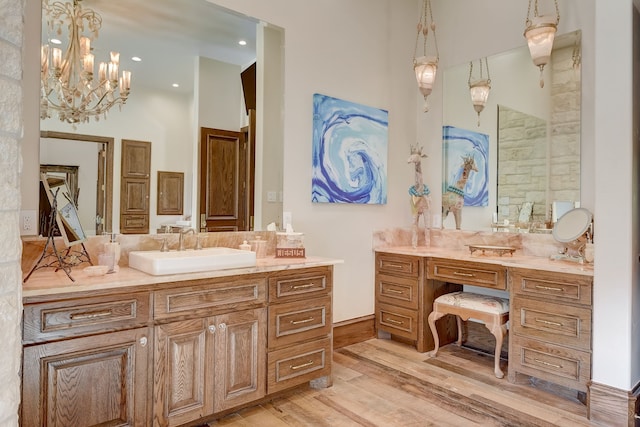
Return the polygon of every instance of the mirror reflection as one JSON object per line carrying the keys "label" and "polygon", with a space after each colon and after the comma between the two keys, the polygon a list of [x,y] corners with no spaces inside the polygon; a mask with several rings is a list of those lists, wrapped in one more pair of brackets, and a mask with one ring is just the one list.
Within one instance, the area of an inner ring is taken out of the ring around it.
{"label": "mirror reflection", "polygon": [[[41,174],[42,189],[48,200],[49,205],[48,220],[49,227],[47,233],[51,235],[62,235],[66,246],[69,247],[82,242],[87,239],[82,227],[80,221],[76,208],[75,196],[70,190],[66,180],[66,176],[62,174],[53,172]],[[55,215],[55,227],[53,219]]]}
{"label": "mirror reflection", "polygon": [[[462,216],[465,229],[503,229],[505,223],[510,231],[531,231],[550,232],[553,225],[551,207],[554,201],[564,201],[578,207],[580,200],[580,100],[581,96],[580,57],[581,35],[580,30],[556,37],[550,64],[545,69],[545,88],[539,86],[539,70],[533,64],[526,46],[487,57],[491,81],[491,89],[486,106],[481,113],[480,121],[471,101],[468,84],[470,69],[469,63],[447,69],[444,73],[443,117],[445,126],[454,126],[489,135],[489,201],[487,206],[464,206]],[[453,220],[449,218],[442,223],[445,228],[456,228]]]}
{"label": "mirror reflection", "polygon": [[[206,220],[237,217],[240,209],[244,209],[245,219],[238,229],[264,229],[271,221],[280,224],[282,181],[283,36],[281,29],[220,7],[205,0],[158,0],[151,2],[140,0],[83,0],[82,6],[97,11],[102,16],[102,27],[90,48],[98,63],[114,51],[120,52],[120,69],[132,70],[131,92],[125,106],[114,108],[98,121],[74,125],[61,122],[56,116],[41,121],[41,132],[71,135],[64,148],[55,137],[41,140],[40,163],[60,167],[78,166],[80,218],[88,234],[107,232],[125,232],[128,217],[123,202],[132,199],[123,184],[122,155],[122,140],[151,142],[148,193],[142,196],[148,232],[154,233],[165,225],[188,221],[192,227],[200,229],[203,208]],[[245,176],[251,185],[242,193],[235,194],[234,204],[225,207],[225,211],[207,212],[208,188],[202,188],[201,163],[202,128],[233,132],[251,145],[246,169],[234,164],[235,176],[231,181],[240,183]],[[158,215],[157,171],[184,173],[184,215]],[[86,144],[86,140],[72,135],[89,135],[112,140],[112,177],[89,169],[97,167],[101,144]],[[43,19],[42,42],[46,43],[58,36],[66,44],[65,36],[50,33]],[[241,75],[254,64],[252,88]],[[112,187],[111,193],[100,191],[99,176],[105,176],[105,187]],[[92,152],[81,160],[71,160],[71,156],[87,150]],[[89,214],[83,214],[83,205],[89,205]],[[241,39],[247,43],[243,46],[238,45]]]}

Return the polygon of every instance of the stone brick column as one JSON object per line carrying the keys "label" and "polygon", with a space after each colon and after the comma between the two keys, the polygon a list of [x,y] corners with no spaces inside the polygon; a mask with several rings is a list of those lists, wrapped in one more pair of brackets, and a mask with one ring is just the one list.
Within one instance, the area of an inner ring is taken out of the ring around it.
{"label": "stone brick column", "polygon": [[25,0],[0,0],[0,204],[0,340],[2,347],[0,354],[0,426],[18,426],[18,412],[20,395],[21,337],[22,304],[21,299],[21,258],[22,246],[19,232],[21,153],[20,147],[23,130],[22,50],[24,25],[23,16]]}

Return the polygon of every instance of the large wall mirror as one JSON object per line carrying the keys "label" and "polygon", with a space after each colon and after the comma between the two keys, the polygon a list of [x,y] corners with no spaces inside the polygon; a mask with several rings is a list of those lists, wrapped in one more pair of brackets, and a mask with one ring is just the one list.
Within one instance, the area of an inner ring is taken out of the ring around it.
{"label": "large wall mirror", "polygon": [[[241,75],[252,63],[257,63],[254,193],[254,218],[251,223],[253,229],[260,230],[273,221],[280,224],[283,157],[283,59],[284,33],[282,29],[224,8],[206,0],[82,0],[81,7],[93,9],[102,16],[102,27],[91,47],[97,63],[108,60],[110,50],[120,52],[120,69],[132,70],[131,95],[121,109],[114,107],[105,118],[75,125],[64,123],[54,116],[40,121],[41,137],[40,164],[55,166],[79,166],[79,212],[83,227],[88,235],[119,231],[121,140],[131,139],[151,142],[150,232],[154,232],[164,224],[190,218],[194,227],[199,227],[199,140],[201,127],[241,131],[249,124],[249,115],[246,111]],[[157,170],[184,173],[184,216],[157,215]],[[111,169],[85,174],[89,167],[97,168],[100,149],[105,147],[103,139],[110,139]],[[52,38],[61,38],[66,48],[66,34],[61,36],[49,30],[43,15],[42,43],[50,42]],[[101,192],[96,173],[106,177],[105,192]],[[86,203],[92,213],[84,215],[80,209]],[[104,214],[97,213],[96,206],[103,206]],[[238,45],[241,39],[247,43],[243,46]],[[76,156],[88,157],[75,161]]]}
{"label": "large wall mirror", "polygon": [[[556,37],[551,61],[544,69],[544,88],[539,85],[539,69],[533,65],[526,45],[488,57],[491,91],[487,103],[479,118],[471,103],[468,87],[470,69],[469,62],[444,70],[443,124],[489,135],[489,176],[488,180],[489,200],[487,206],[464,206],[462,216],[462,228],[470,230],[488,230],[496,219],[500,225],[507,219],[511,226],[522,222],[523,213],[531,209],[531,214],[521,228],[530,231],[550,227],[552,216],[551,208],[554,201],[569,202],[574,205],[580,204],[580,171],[581,34],[579,30]],[[444,228],[456,228],[451,215],[443,221]],[[473,58],[476,66],[479,58]]]}

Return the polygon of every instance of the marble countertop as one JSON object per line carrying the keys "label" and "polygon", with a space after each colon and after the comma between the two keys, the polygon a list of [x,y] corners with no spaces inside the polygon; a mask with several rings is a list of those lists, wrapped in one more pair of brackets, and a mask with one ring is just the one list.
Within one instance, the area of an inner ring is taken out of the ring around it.
{"label": "marble countertop", "polygon": [[471,254],[469,248],[461,249],[453,249],[433,247],[392,246],[376,248],[376,252],[437,258],[451,259],[501,265],[512,268],[523,268],[593,276],[593,264],[562,260],[556,260],[546,257],[524,255],[517,249],[513,255],[505,254],[501,256],[488,251],[484,253],[477,251]]}
{"label": "marble countertop", "polygon": [[269,257],[258,259],[255,267],[240,268],[191,273],[154,276],[129,267],[121,267],[118,272],[101,276],[89,276],[82,270],[90,264],[83,264],[73,269],[70,274],[75,281],[70,280],[62,270],[56,271],[52,268],[46,268],[35,271],[23,285],[22,294],[25,303],[31,298],[68,293],[120,289],[141,286],[157,285],[166,283],[250,274],[279,271],[291,269],[306,268],[339,264],[343,262],[342,260],[309,256],[305,258],[281,258]]}

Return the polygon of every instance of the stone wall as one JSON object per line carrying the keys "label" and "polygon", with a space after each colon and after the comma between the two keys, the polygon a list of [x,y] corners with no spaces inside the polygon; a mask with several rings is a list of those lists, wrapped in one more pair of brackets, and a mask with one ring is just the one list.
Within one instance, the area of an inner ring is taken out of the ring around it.
{"label": "stone wall", "polygon": [[21,243],[19,231],[21,154],[20,147],[23,130],[22,114],[23,110],[22,71],[23,20],[24,0],[0,0],[0,80],[0,340],[3,346],[0,355],[0,426],[18,426],[18,411],[20,395],[21,337],[20,327],[22,314],[21,291]]}

